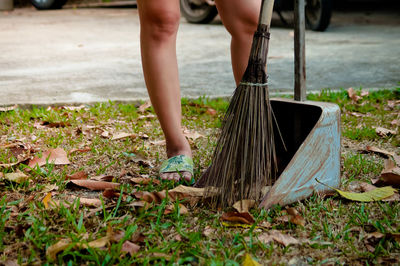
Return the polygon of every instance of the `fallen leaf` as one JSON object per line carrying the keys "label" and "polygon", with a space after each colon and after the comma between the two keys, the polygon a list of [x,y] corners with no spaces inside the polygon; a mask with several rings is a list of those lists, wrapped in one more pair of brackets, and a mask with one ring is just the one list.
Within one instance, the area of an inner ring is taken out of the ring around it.
{"label": "fallen leaf", "polygon": [[80,171],[78,172],[77,172],[71,175],[66,175],[66,179],[71,180],[75,180],[86,179],[88,178],[88,174],[84,171]]}
{"label": "fallen leaf", "polygon": [[221,217],[221,220],[232,222],[237,222],[247,224],[254,224],[255,222],[254,218],[253,217],[250,213],[246,212],[241,213],[237,212],[226,212],[228,213],[223,213]]}
{"label": "fallen leaf", "polygon": [[46,164],[46,160],[49,163],[57,165],[63,165],[70,164],[70,162],[67,157],[67,153],[62,149],[61,148],[57,148],[55,149],[51,149],[43,153],[41,158],[37,157],[36,157],[29,161],[29,162],[28,166],[31,168],[35,167],[37,164],[39,167]]}
{"label": "fallen leaf", "polygon": [[218,113],[217,112],[215,109],[211,108],[207,108],[206,113],[212,116],[214,116]]}
{"label": "fallen leaf", "polygon": [[153,145],[157,146],[161,145],[165,145],[166,143],[166,141],[164,140],[160,140],[156,141],[150,141],[150,144]]}
{"label": "fallen leaf", "polygon": [[42,125],[49,128],[63,128],[68,126],[72,126],[71,125],[69,122],[57,121],[51,122],[45,121],[41,123],[43,124]]}
{"label": "fallen leaf", "polygon": [[24,182],[28,180],[29,178],[29,176],[28,176],[22,172],[18,170],[17,172],[13,173],[5,173],[4,175],[4,179],[9,181],[14,182],[19,184]]}
{"label": "fallen leaf", "polygon": [[366,146],[365,150],[368,152],[371,152],[383,155],[386,157],[394,156],[396,154],[392,152],[391,152],[381,149],[378,148],[373,146]]}
{"label": "fallen leaf", "polygon": [[234,208],[239,212],[247,212],[252,208],[255,206],[255,200],[245,199],[247,200],[242,200],[235,203],[234,202],[233,208]]}
{"label": "fallen leaf", "polygon": [[130,254],[132,256],[140,250],[140,246],[136,244],[129,241],[125,241],[122,245],[121,250],[121,252],[125,252]]}
{"label": "fallen leaf", "polygon": [[299,213],[295,208],[289,208],[286,210],[289,215],[289,221],[294,224],[299,225],[304,227],[306,223],[305,220]]}
{"label": "fallen leaf", "polygon": [[[247,228],[245,229],[249,228],[251,228],[254,226],[249,224],[236,223],[228,222],[230,223],[224,222],[220,223],[225,227],[232,227],[236,228],[234,227]],[[257,226],[254,228],[258,228]]]}
{"label": "fallen leaf", "polygon": [[58,253],[64,250],[69,247],[72,243],[69,239],[61,239],[56,243],[47,248],[46,252],[46,256],[51,260],[53,261],[56,260],[56,257]]}
{"label": "fallen leaf", "polygon": [[67,110],[74,111],[78,111],[84,109],[85,109],[87,108],[83,105],[78,105],[80,106],[63,106],[60,108]]}
{"label": "fallen leaf", "polygon": [[71,186],[71,184],[81,187],[87,188],[91,190],[98,190],[113,189],[119,187],[120,185],[119,183],[107,182],[103,181],[87,180],[71,180],[66,184],[70,186]]}
{"label": "fallen leaf", "polygon": [[145,178],[141,177],[137,178],[133,177],[128,180],[135,184],[146,185],[150,184],[151,183],[158,185],[160,184],[160,180],[152,178]]}
{"label": "fallen leaf", "polygon": [[73,200],[78,199],[79,199],[80,204],[84,206],[91,207],[100,207],[101,205],[101,200],[96,198],[91,198],[77,197],[72,195],[71,197]]}
{"label": "fallen leaf", "polygon": [[[377,188],[377,187],[371,184],[364,182],[360,182],[354,181],[349,184],[349,187],[352,186],[352,189],[355,190],[363,192],[366,192],[371,191]],[[400,201],[400,197],[399,193],[394,193],[393,195],[382,199],[382,201],[387,202]]]}
{"label": "fallen leaf", "polygon": [[13,106],[0,107],[0,112],[6,112],[14,110],[19,106],[17,105],[11,105]]}
{"label": "fallen leaf", "polygon": [[53,192],[51,191],[58,190],[59,187],[55,184],[50,184],[46,185],[42,191],[44,193]]}
{"label": "fallen leaf", "polygon": [[364,115],[360,113],[354,112],[350,112],[350,114],[356,117],[363,117]]}
{"label": "fallen leaf", "polygon": [[119,133],[113,134],[113,135],[111,139],[112,140],[118,140],[126,138],[136,138],[137,136],[138,135],[131,133],[121,132]]}
{"label": "fallen leaf", "polygon": [[143,113],[145,112],[147,108],[151,107],[151,101],[149,100],[147,101],[143,104],[139,106],[138,111],[138,112]]}
{"label": "fallen leaf", "polygon": [[396,163],[390,159],[386,159],[388,160],[385,160],[385,166],[381,174],[378,182],[386,185],[391,185],[399,187],[400,185],[400,167],[396,165]]}
{"label": "fallen leaf", "polygon": [[101,175],[99,176],[95,176],[90,178],[90,180],[101,181],[112,182],[114,178],[114,176],[110,175]]}
{"label": "fallen leaf", "polygon": [[205,136],[195,131],[191,131],[187,129],[184,129],[183,133],[185,137],[189,138],[187,139],[195,140],[199,138],[203,137]]}
{"label": "fallen leaf", "polygon": [[152,192],[141,191],[133,193],[133,195],[138,199],[140,199],[148,203],[161,203],[162,201],[166,196],[165,191],[156,192]]}
{"label": "fallen leaf", "polygon": [[[173,205],[168,205],[165,210],[164,213],[166,215],[170,214],[171,213],[175,210],[175,204],[171,204]],[[186,214],[188,213],[188,209],[182,204],[179,204],[179,214],[184,215],[182,214]]]}
{"label": "fallen leaf", "polygon": [[263,243],[267,244],[272,241],[274,241],[286,247],[290,245],[300,244],[301,242],[295,238],[291,236],[286,234],[282,234],[282,233],[276,230],[272,230],[267,233],[262,234],[258,236],[259,241],[260,241]]}
{"label": "fallen leaf", "polygon": [[390,135],[396,135],[397,133],[397,131],[392,130],[381,127],[372,127],[375,128],[376,133],[380,136],[383,137]]}
{"label": "fallen leaf", "polygon": [[101,133],[101,137],[105,138],[109,138],[110,133],[108,131],[104,131]]}
{"label": "fallen leaf", "polygon": [[103,191],[103,195],[104,197],[109,199],[118,198],[120,197],[120,193],[114,189],[106,189]]}
{"label": "fallen leaf", "polygon": [[45,208],[45,209],[49,209],[49,203],[51,202],[52,198],[51,199],[52,195],[50,191],[48,194],[47,192],[47,195],[43,198],[42,203],[44,204]]}
{"label": "fallen leaf", "polygon": [[156,117],[156,116],[152,114],[147,114],[149,115],[140,115],[137,119],[141,120],[144,119],[155,119]]}
{"label": "fallen leaf", "polygon": [[400,120],[396,119],[394,121],[393,119],[390,123],[391,125],[396,126],[400,126]]}
{"label": "fallen leaf", "polygon": [[361,97],[357,95],[353,88],[350,88],[347,90],[349,98],[354,101],[356,102],[361,99]]}
{"label": "fallen leaf", "polygon": [[216,231],[215,229],[209,226],[206,226],[203,231],[203,235],[209,238],[211,235],[215,235]]}
{"label": "fallen leaf", "polygon": [[[336,191],[343,197],[350,200],[357,201],[365,202],[378,201],[389,197],[395,194],[396,190],[390,186],[383,187],[374,189],[366,192],[360,193],[350,192],[344,191],[328,186],[328,187]],[[322,183],[316,179],[316,181],[326,186],[328,185],[326,185]]]}
{"label": "fallen leaf", "polygon": [[74,149],[70,150],[69,153],[70,154],[77,152],[83,153],[91,151],[91,148],[87,147],[86,148]]}
{"label": "fallen leaf", "polygon": [[243,260],[242,265],[243,266],[260,266],[262,265],[258,263],[258,262],[254,260],[250,254],[246,253]]}

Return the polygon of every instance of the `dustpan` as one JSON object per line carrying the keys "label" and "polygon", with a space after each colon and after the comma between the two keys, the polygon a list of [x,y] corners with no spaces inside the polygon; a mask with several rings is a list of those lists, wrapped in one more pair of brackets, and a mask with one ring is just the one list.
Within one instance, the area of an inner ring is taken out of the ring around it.
{"label": "dustpan", "polygon": [[295,77],[294,100],[286,99],[271,99],[271,103],[276,119],[277,126],[275,130],[276,148],[278,163],[278,178],[260,203],[260,207],[267,209],[276,204],[283,206],[307,198],[317,192],[323,193],[332,190],[327,186],[323,186],[321,182],[335,188],[340,187],[340,108],[335,104],[322,102],[306,101],[305,74],[305,27],[304,0],[295,0]]}

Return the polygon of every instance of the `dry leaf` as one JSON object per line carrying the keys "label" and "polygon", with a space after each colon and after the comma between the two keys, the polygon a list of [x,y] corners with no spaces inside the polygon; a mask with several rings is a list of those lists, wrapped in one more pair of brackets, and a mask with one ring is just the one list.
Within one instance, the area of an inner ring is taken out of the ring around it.
{"label": "dry leaf", "polygon": [[144,119],[155,119],[156,117],[156,116],[152,114],[147,114],[149,115],[140,115],[137,119],[141,120]]}
{"label": "dry leaf", "polygon": [[22,172],[18,170],[17,172],[13,173],[8,173],[4,174],[4,179],[9,181],[14,182],[19,184],[24,182],[28,180],[29,178],[29,176],[28,176]]}
{"label": "dry leaf", "polygon": [[[358,182],[353,181],[351,184],[353,188],[353,190],[358,190],[364,192],[372,191],[373,190],[377,188],[376,186],[369,184],[365,182]],[[400,195],[397,193],[392,194],[394,195],[382,199],[382,201],[387,202],[400,201]]]}
{"label": "dry leaf", "polygon": [[143,104],[139,106],[138,111],[139,113],[143,113],[145,112],[147,108],[151,107],[151,101],[149,100],[147,101]]}
{"label": "dry leaf", "polygon": [[166,196],[166,195],[165,191],[155,192],[147,192],[139,191],[141,192],[136,192],[132,194],[137,198],[142,200],[148,203],[161,203],[162,201]]}
{"label": "dry leaf", "polygon": [[11,105],[13,106],[0,107],[0,112],[6,112],[14,110],[19,106],[17,105]]}
{"label": "dry leaf", "polygon": [[101,181],[112,182],[114,178],[114,176],[110,175],[101,175],[99,176],[95,176],[90,178],[90,180]]}
{"label": "dry leaf", "polygon": [[83,153],[91,151],[91,148],[87,147],[86,148],[74,149],[70,150],[69,153],[70,154],[77,152],[79,152]]}
{"label": "dry leaf", "polygon": [[349,88],[347,92],[348,92],[348,95],[350,99],[356,102],[361,99],[361,97],[357,95],[356,94],[356,93],[353,88]]}
{"label": "dry leaf", "polygon": [[252,208],[255,206],[255,200],[245,199],[247,200],[242,200],[237,202],[233,205],[233,209],[234,208],[239,212],[247,212]]}
{"label": "dry leaf", "polygon": [[390,135],[396,135],[397,133],[396,131],[387,129],[382,127],[372,127],[375,128],[376,133],[380,136],[383,137]]}
{"label": "dry leaf", "polygon": [[128,180],[135,184],[146,185],[150,184],[151,183],[158,185],[160,184],[160,180],[159,180],[152,178],[146,178],[140,177],[142,178],[137,178],[133,177]]}
{"label": "dry leaf", "polygon": [[109,138],[110,133],[108,131],[104,131],[101,133],[101,137],[105,138]]}
{"label": "dry leaf", "polygon": [[114,189],[119,187],[121,185],[118,183],[109,182],[90,180],[70,180],[67,184],[67,186],[72,184],[77,186],[87,188],[91,190],[97,190]]}
{"label": "dry leaf", "polygon": [[46,252],[46,256],[51,260],[53,261],[56,260],[56,257],[58,253],[64,250],[70,246],[71,245],[71,241],[68,239],[61,239],[61,240],[47,248]]}
{"label": "dry leaf", "polygon": [[47,161],[52,164],[59,165],[63,165],[70,164],[70,162],[67,157],[67,153],[62,149],[61,148],[57,148],[55,149],[51,149],[43,153],[41,158],[36,157],[29,162],[28,166],[32,168],[38,165],[39,167],[45,165]]}
{"label": "dry leaf", "polygon": [[258,263],[258,262],[254,260],[250,254],[246,253],[243,260],[242,266],[260,266],[262,265]]}
{"label": "dry leaf", "polygon": [[132,256],[140,250],[140,246],[136,244],[129,241],[125,241],[122,246],[121,248],[121,252],[125,252],[130,254]]}
{"label": "dry leaf", "polygon": [[274,241],[285,246],[286,247],[290,245],[300,244],[300,241],[293,237],[289,235],[283,234],[280,232],[276,230],[272,230],[267,233],[262,234],[258,236],[259,241],[260,241],[266,244],[272,241]]}
{"label": "dry leaf", "polygon": [[86,179],[88,178],[88,174],[84,171],[80,171],[78,172],[77,172],[71,175],[66,175],[66,179],[71,180],[77,180]]}
{"label": "dry leaf", "polygon": [[289,216],[289,221],[294,224],[299,225],[304,227],[306,223],[305,220],[299,213],[295,208],[288,208],[287,211],[290,217]]}
{"label": "dry leaf", "polygon": [[206,226],[203,231],[203,235],[209,238],[211,235],[215,235],[216,230],[213,228],[209,226]]}
{"label": "dry leaf", "polygon": [[43,199],[42,201],[43,205],[44,203],[45,209],[49,209],[49,204],[52,200],[51,197],[52,195],[50,191]]}
{"label": "dry leaf", "polygon": [[106,189],[103,191],[103,195],[104,197],[109,199],[118,198],[120,197],[120,195],[119,191],[117,191],[113,189]]}
{"label": "dry leaf", "polygon": [[100,207],[101,205],[101,200],[96,198],[89,198],[77,197],[72,195],[71,197],[73,200],[78,199],[79,199],[80,204],[87,207]]}
{"label": "dry leaf", "polygon": [[207,108],[206,113],[212,116],[214,116],[218,113],[217,112],[215,109],[211,108]]}
{"label": "dry leaf", "polygon": [[78,105],[80,106],[63,106],[60,108],[67,110],[74,111],[78,111],[84,109],[85,109],[87,108],[83,105]]}
{"label": "dry leaf", "polygon": [[125,138],[135,138],[137,137],[136,134],[123,132],[121,132],[119,133],[113,134],[112,138],[110,139],[113,140],[117,140]]}
{"label": "dry leaf", "polygon": [[237,222],[251,225],[255,223],[255,221],[253,217],[250,213],[246,212],[241,213],[237,212],[230,212],[226,213],[223,213],[221,217],[221,220],[232,222]]}
{"label": "dry leaf", "polygon": [[392,152],[391,152],[381,149],[378,148],[373,146],[366,146],[366,149],[364,149],[368,152],[371,152],[380,154],[385,156],[386,157],[394,156],[396,154]]}
{"label": "dry leaf", "polygon": [[[171,213],[175,210],[175,204],[171,205],[168,205],[165,210],[164,213],[166,215],[170,214]],[[189,212],[187,208],[182,204],[179,204],[179,214],[184,215],[182,214],[187,214]]]}
{"label": "dry leaf", "polygon": [[388,160],[385,160],[385,166],[381,174],[379,181],[379,183],[382,183],[386,185],[391,185],[399,187],[400,185],[400,167],[396,165],[396,163],[390,159],[386,159]]}
{"label": "dry leaf", "polygon": [[164,140],[160,140],[156,141],[150,141],[150,144],[153,145],[157,146],[160,145],[165,145],[166,143],[166,141]]}
{"label": "dry leaf", "polygon": [[187,129],[184,129],[183,133],[185,137],[189,138],[187,139],[195,140],[199,138],[203,137],[205,136],[195,131],[191,131]]}

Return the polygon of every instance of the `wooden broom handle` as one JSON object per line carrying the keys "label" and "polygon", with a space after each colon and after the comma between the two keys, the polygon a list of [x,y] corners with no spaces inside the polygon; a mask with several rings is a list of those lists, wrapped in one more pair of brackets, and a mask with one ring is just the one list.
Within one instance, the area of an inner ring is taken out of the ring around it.
{"label": "wooden broom handle", "polygon": [[261,24],[266,25],[270,28],[271,21],[273,10],[274,0],[263,0],[262,2],[259,21],[260,26]]}

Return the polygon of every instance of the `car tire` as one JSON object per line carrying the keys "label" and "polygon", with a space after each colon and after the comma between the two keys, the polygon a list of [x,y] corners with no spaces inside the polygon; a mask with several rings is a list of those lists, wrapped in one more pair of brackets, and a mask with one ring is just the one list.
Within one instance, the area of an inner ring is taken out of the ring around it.
{"label": "car tire", "polygon": [[329,25],[331,17],[332,11],[332,0],[307,0],[305,10],[306,26],[310,29],[314,31],[325,31]]}
{"label": "car tire", "polygon": [[63,6],[67,1],[68,0],[31,0],[32,5],[36,7],[36,9],[40,10],[57,9],[61,9]]}
{"label": "car tire", "polygon": [[215,18],[218,13],[216,6],[211,6],[205,3],[201,5],[198,5],[192,4],[190,0],[180,0],[180,7],[182,15],[183,15],[188,22],[198,24],[205,24],[209,23]]}

